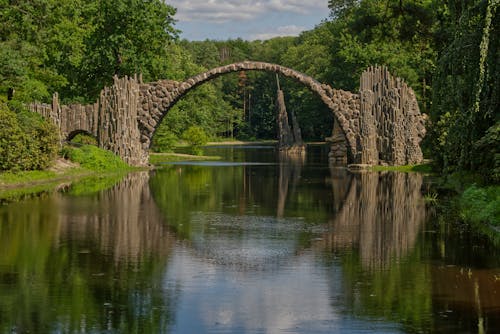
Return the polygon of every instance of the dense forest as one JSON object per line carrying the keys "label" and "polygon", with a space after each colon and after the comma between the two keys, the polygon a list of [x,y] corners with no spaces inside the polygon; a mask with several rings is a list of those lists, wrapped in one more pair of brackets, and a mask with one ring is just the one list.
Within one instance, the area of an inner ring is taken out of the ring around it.
{"label": "dense forest", "polygon": [[[479,171],[496,181],[500,179],[500,21],[499,0],[329,0],[330,17],[297,37],[281,37],[263,41],[227,40],[186,41],[179,37],[183,34],[175,28],[175,9],[160,0],[74,0],[0,0],[0,157],[12,151],[12,141],[29,143],[22,131],[14,138],[8,129],[15,123],[19,127],[30,123],[23,109],[24,103],[35,101],[50,101],[52,93],[57,91],[64,102],[94,102],[103,86],[111,84],[113,75],[123,76],[141,72],[145,81],[168,79],[181,80],[217,66],[243,60],[267,61],[296,69],[336,88],[354,91],[358,89],[360,73],[370,65],[385,64],[392,73],[404,78],[416,92],[421,110],[430,116],[429,131],[425,145],[426,157],[432,159],[440,169],[449,172],[460,170]],[[275,113],[276,77],[270,73],[242,72],[220,77],[200,87],[181,100],[170,112],[158,130],[154,142],[156,150],[167,150],[186,130],[194,125],[200,127],[211,137],[224,137],[246,139],[267,139],[276,137]],[[332,116],[319,99],[301,85],[285,78],[280,78],[288,106],[298,117],[305,140],[322,140],[331,133]],[[21,156],[1,165],[0,169],[28,169],[45,167],[47,163],[23,165]],[[29,147],[40,147],[35,142]]]}

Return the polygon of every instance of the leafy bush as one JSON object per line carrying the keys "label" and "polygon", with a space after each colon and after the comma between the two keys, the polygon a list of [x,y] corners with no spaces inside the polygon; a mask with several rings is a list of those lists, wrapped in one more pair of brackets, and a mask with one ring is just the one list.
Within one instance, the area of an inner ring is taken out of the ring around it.
{"label": "leafy bush", "polygon": [[473,185],[466,189],[461,196],[460,201],[460,213],[463,219],[475,223],[482,223],[486,222],[496,226],[500,226],[500,186],[492,186],[483,188]]}
{"label": "leafy bush", "polygon": [[17,114],[9,110],[7,106],[3,104],[0,107],[0,170],[9,170],[13,171],[28,170],[37,170],[47,168],[57,155],[58,147],[58,132],[55,126],[45,120],[40,116],[36,114],[22,111]]}
{"label": "leafy bush", "polygon": [[173,133],[168,131],[157,131],[153,139],[153,144],[152,148],[154,152],[165,153],[174,151],[173,150],[173,149],[178,141],[178,140],[177,136]]}
{"label": "leafy bush", "polygon": [[200,127],[196,126],[191,126],[184,132],[182,136],[184,140],[186,140],[192,148],[193,153],[197,155],[201,155],[202,153],[201,146],[205,145],[208,141],[208,137],[204,130]]}
{"label": "leafy bush", "polygon": [[26,170],[38,170],[47,168],[56,157],[59,150],[59,139],[58,130],[55,125],[45,120],[38,114],[25,111],[21,111],[17,116],[22,130],[25,136],[25,145],[27,149],[27,154],[24,158],[23,164]]}
{"label": "leafy bush", "polygon": [[26,154],[25,149],[23,144],[24,136],[17,120],[16,114],[8,109],[4,104],[0,104],[0,170],[19,170],[21,164],[22,156]]}
{"label": "leafy bush", "polygon": [[104,150],[92,145],[83,145],[82,147],[76,147],[66,146],[63,150],[63,156],[70,159],[71,161],[79,163],[84,168],[95,171],[112,171],[129,169],[131,167],[110,151]]}

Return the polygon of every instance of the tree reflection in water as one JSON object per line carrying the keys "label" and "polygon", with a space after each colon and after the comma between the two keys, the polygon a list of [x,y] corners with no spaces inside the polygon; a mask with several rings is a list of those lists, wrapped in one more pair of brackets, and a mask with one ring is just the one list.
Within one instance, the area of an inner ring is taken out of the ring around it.
{"label": "tree reflection in water", "polygon": [[163,287],[161,279],[173,244],[172,238],[151,198],[147,181],[149,177],[147,171],[130,175],[110,189],[95,194],[75,197],[69,194],[59,193],[39,197],[0,208],[0,332],[116,332],[164,332],[171,325],[177,292],[175,287]]}

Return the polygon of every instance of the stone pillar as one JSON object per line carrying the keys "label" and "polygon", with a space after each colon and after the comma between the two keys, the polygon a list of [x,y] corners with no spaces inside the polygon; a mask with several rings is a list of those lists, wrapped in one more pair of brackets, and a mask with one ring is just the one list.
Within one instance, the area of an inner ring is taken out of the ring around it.
{"label": "stone pillar", "polygon": [[400,165],[422,163],[423,157],[419,144],[425,134],[425,116],[421,114],[413,91],[402,79],[393,77],[388,71],[386,67],[370,67],[361,75],[360,86],[361,105],[360,110],[360,128],[358,141],[362,157],[358,163],[373,165],[377,164]]}
{"label": "stone pillar", "polygon": [[337,121],[335,121],[333,131],[331,137],[326,138],[326,141],[330,144],[329,161],[329,166],[347,166],[348,161],[347,152],[347,145],[346,138]]}
{"label": "stone pillar", "polygon": [[374,114],[375,97],[372,91],[362,91],[360,94],[361,102],[359,119],[360,133],[360,137],[358,150],[360,153],[360,160],[356,162],[360,164],[376,165],[379,163],[377,145],[377,137],[376,124]]}
{"label": "stone pillar", "polygon": [[115,75],[113,86],[102,89],[99,101],[99,111],[98,142],[100,147],[111,151],[118,155],[127,163],[134,166],[143,166],[148,164],[148,151],[143,149],[140,138],[140,133],[138,125],[138,116],[139,84],[135,78],[126,78],[118,79]]}
{"label": "stone pillar", "polygon": [[283,91],[278,89],[277,94],[277,99],[276,106],[277,112],[278,134],[278,145],[279,149],[284,149],[294,146],[294,140],[292,132],[288,121],[288,117],[285,104]]}

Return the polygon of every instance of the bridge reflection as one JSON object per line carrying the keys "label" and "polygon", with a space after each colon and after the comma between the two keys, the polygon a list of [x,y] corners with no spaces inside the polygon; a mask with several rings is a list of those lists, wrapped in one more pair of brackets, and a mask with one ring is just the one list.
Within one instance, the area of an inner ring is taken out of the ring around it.
{"label": "bridge reflection", "polygon": [[149,172],[140,172],[127,175],[125,178],[109,189],[92,196],[83,196],[76,200],[62,195],[58,197],[60,208],[60,233],[63,239],[76,238],[98,247],[100,251],[113,259],[115,263],[119,262],[138,263],[143,259],[152,256],[156,258],[164,257],[169,253],[174,242],[174,237],[167,227],[157,205],[152,198],[149,185]]}
{"label": "bridge reflection", "polygon": [[344,169],[331,168],[331,177],[330,181],[334,197],[334,205],[337,212],[329,221],[330,231],[324,235],[323,246],[334,251],[349,248],[359,249],[360,258],[364,266],[368,268],[379,268],[388,265],[391,260],[401,258],[414,248],[420,230],[425,220],[425,205],[421,191],[423,179],[422,174],[389,172],[382,173],[372,172],[351,173]]}

